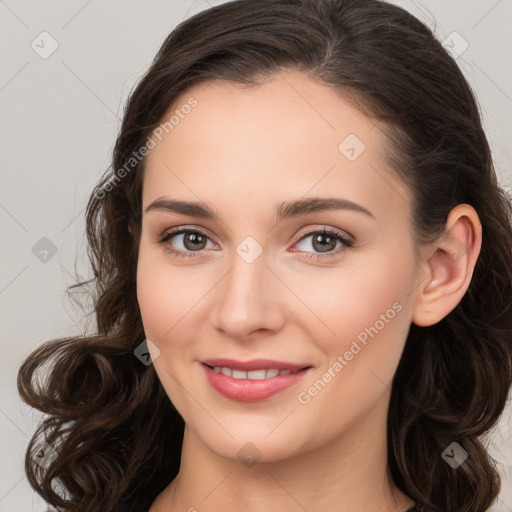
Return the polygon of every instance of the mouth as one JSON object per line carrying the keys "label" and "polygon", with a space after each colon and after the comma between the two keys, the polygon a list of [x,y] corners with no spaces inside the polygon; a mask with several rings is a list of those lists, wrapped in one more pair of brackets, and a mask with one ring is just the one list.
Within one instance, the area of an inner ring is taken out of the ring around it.
{"label": "mouth", "polygon": [[312,370],[314,366],[286,362],[260,359],[245,362],[222,359],[210,359],[200,363],[212,388],[225,397],[233,400],[244,401],[257,401],[269,398],[289,388],[300,381]]}

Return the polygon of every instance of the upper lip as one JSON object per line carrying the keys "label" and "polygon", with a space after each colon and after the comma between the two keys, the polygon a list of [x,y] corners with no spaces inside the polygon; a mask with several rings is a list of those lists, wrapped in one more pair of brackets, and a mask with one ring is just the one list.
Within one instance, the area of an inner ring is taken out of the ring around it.
{"label": "upper lip", "polygon": [[217,367],[226,367],[243,371],[248,371],[266,369],[291,370],[298,370],[312,366],[307,364],[297,364],[289,362],[266,359],[254,359],[246,361],[241,361],[225,358],[212,358],[201,361],[204,364]]}

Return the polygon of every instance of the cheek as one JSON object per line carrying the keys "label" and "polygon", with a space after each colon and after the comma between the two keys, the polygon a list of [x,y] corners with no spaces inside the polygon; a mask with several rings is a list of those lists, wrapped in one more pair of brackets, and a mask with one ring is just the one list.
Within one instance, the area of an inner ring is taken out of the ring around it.
{"label": "cheek", "polygon": [[[144,327],[147,337],[154,340],[160,346],[164,340],[171,332],[180,315],[183,305],[184,296],[187,292],[187,288],[180,283],[170,279],[168,268],[162,264],[162,257],[158,257],[141,247],[137,271],[137,297]],[[178,295],[175,290],[179,290]]]}
{"label": "cheek", "polygon": [[[165,292],[162,279],[158,277],[156,273],[150,270],[143,260],[139,262],[137,273],[137,298],[146,335],[149,339],[155,339],[160,338],[160,333],[163,332],[165,327],[164,322],[165,317],[164,310],[169,310],[168,297]],[[171,325],[167,325],[168,330]]]}
{"label": "cheek", "polygon": [[364,342],[364,331],[375,325],[379,331],[389,330],[388,325],[399,323],[395,321],[404,314],[406,294],[406,277],[402,283],[384,270],[375,272],[368,270],[360,272],[356,269],[344,270],[342,272],[325,277],[317,277],[315,282],[307,280],[296,281],[294,291],[310,312],[306,317],[312,319],[310,326],[314,324],[321,329],[325,340],[331,340],[341,346],[346,342],[361,333],[360,339]]}
{"label": "cheek", "polygon": [[180,279],[180,273],[175,271],[171,277],[169,266],[158,256],[147,253],[142,249],[139,255],[139,261],[137,271],[137,296],[146,338],[152,341],[158,348],[158,355],[152,354],[154,368],[167,395],[180,413],[187,410],[188,405],[180,384],[177,383],[173,364],[186,354],[186,343],[187,337],[184,331],[187,319],[186,314],[190,311],[192,298],[187,295],[196,294],[191,291],[184,278]]}
{"label": "cheek", "polygon": [[343,281],[344,286],[328,286],[322,299],[319,293],[315,307],[322,313],[322,319],[334,333],[327,331],[325,335],[316,337],[317,344],[324,354],[324,363],[316,375],[299,389],[297,398],[309,418],[322,417],[328,412],[330,420],[319,428],[319,435],[330,436],[361,421],[363,416],[385,401],[383,397],[390,392],[393,378],[397,368],[410,325],[409,316],[409,305],[404,300],[402,283],[388,277],[376,282],[364,275],[353,275]]}
{"label": "cheek", "polygon": [[215,284],[215,276],[211,276],[206,269],[201,270],[198,266],[192,273],[189,267],[174,265],[169,262],[163,248],[161,255],[156,251],[142,248],[140,252],[137,271],[137,297],[146,336],[156,342],[162,350],[171,350],[177,341],[190,338],[190,331],[187,336],[185,330],[193,318],[197,316],[208,292]]}
{"label": "cheek", "polygon": [[380,252],[373,261],[367,260],[364,265],[358,265],[330,277],[318,280],[315,288],[311,282],[303,290],[304,294],[308,288],[307,304],[321,321],[323,335],[317,337],[321,345],[321,349],[327,357],[326,365],[327,369],[341,356],[343,369],[334,373],[353,373],[356,382],[367,377],[370,369],[386,383],[390,382],[400,358],[410,325],[410,287],[414,277],[414,268],[405,258],[398,260],[395,252]]}

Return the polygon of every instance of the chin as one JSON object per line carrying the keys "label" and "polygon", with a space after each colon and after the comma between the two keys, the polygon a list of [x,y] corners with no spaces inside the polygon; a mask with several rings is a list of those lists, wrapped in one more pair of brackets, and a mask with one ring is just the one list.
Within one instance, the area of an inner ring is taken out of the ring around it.
{"label": "chin", "polygon": [[[209,430],[203,434],[199,432],[203,441],[211,451],[224,458],[240,462],[248,467],[252,467],[255,463],[276,462],[290,458],[303,451],[306,440],[298,437],[300,433],[283,429],[279,432],[279,425],[275,431],[247,428],[247,423],[241,423],[237,425],[230,424],[229,431],[233,437],[226,433],[221,436],[217,435],[217,431],[213,432]],[[274,428],[279,422],[275,422]]]}

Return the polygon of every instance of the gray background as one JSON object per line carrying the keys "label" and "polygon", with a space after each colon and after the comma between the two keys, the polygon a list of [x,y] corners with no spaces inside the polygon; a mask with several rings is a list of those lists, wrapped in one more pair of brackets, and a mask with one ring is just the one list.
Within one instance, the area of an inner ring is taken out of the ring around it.
{"label": "gray background", "polygon": [[[85,255],[84,210],[87,198],[95,182],[108,165],[127,94],[150,63],[164,38],[182,19],[217,2],[209,0],[154,0],[150,1],[64,0],[0,0],[0,48],[2,64],[0,70],[0,154],[1,158],[0,219],[2,238],[2,262],[0,266],[1,353],[0,440],[0,512],[43,511],[46,507],[30,488],[23,473],[22,454],[40,416],[19,401],[16,388],[16,375],[19,365],[32,349],[49,339],[74,334],[87,325],[84,315],[67,300],[64,289],[74,282],[75,270],[82,279],[90,275]],[[512,190],[510,143],[512,139],[512,76],[510,53],[512,46],[512,0],[417,0],[396,1],[429,25],[441,40],[447,39],[456,52],[468,47],[458,58],[458,62],[477,94],[500,181]],[[509,405],[496,431],[488,438],[493,456],[502,464],[503,490],[493,512],[512,511],[512,417]],[[52,242],[55,254],[36,251],[44,236]],[[56,51],[44,59],[40,54],[51,50],[51,44],[58,44]],[[51,36],[39,36],[45,30]]]}

